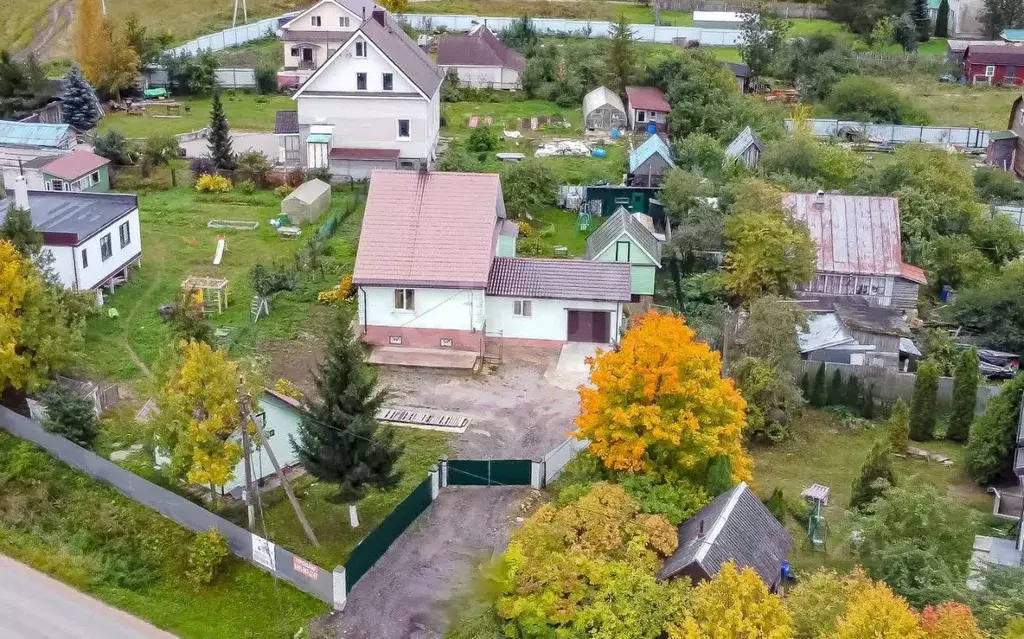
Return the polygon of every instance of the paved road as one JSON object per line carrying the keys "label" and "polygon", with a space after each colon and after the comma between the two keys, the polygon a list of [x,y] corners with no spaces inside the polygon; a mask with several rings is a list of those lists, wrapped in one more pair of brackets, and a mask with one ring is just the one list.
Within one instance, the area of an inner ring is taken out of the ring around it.
{"label": "paved road", "polygon": [[0,554],[0,638],[13,639],[174,639],[173,635],[164,632],[126,613],[111,607],[5,556]]}

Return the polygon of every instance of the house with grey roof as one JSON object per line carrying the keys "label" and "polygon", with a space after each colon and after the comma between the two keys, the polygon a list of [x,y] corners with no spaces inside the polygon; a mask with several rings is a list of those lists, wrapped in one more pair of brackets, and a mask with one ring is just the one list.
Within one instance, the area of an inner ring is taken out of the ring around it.
{"label": "house with grey roof", "polygon": [[632,296],[653,296],[654,292],[656,270],[661,267],[661,241],[638,218],[623,207],[610,217],[587,238],[586,247],[586,259],[598,262],[614,262],[630,264],[631,281],[630,288]]}
{"label": "house with grey roof", "polygon": [[628,178],[628,186],[639,187],[656,187],[660,185],[665,173],[670,169],[675,167],[672,151],[662,137],[658,135],[652,135],[636,148],[630,151],[628,158],[629,173]]}
{"label": "house with grey roof", "polygon": [[325,168],[336,178],[367,179],[373,169],[410,169],[429,168],[435,161],[440,125],[440,88],[443,77],[441,70],[406,34],[400,25],[382,9],[373,9],[336,51],[305,80],[293,96],[297,106],[294,117],[278,113],[275,130],[282,138],[280,144],[282,156],[297,151],[297,164],[304,169]]}
{"label": "house with grey roof", "polygon": [[375,9],[382,8],[368,0],[320,0],[307,8],[292,16],[283,23],[277,31],[284,50],[284,65],[278,75],[278,85],[296,87],[306,80],[344,44]]}
{"label": "house with grey roof", "polygon": [[402,355],[402,351],[467,354],[470,363],[497,344],[532,347],[560,347],[568,342],[617,343],[623,324],[623,308],[631,299],[631,265],[622,262],[516,257],[516,225],[508,221],[498,174],[378,170],[371,177],[353,276],[359,308],[357,318],[362,339],[374,347],[375,359]]}
{"label": "house with grey roof", "polygon": [[142,249],[137,195],[85,192],[30,191],[25,176],[18,176],[0,204],[0,225],[13,207],[29,210],[33,227],[42,234],[43,248],[53,256],[52,265],[61,283],[69,289],[81,291],[113,286],[127,280],[130,268],[141,263]]}
{"label": "house with grey roof", "polygon": [[481,88],[516,90],[521,88],[520,76],[525,68],[526,61],[523,55],[506,47],[489,28],[481,24],[473,27],[468,34],[453,34],[442,36],[438,45],[437,62],[447,74],[448,69],[455,69],[461,86]]}
{"label": "house with grey roof", "polygon": [[758,135],[751,127],[747,125],[725,149],[726,162],[740,162],[750,171],[760,160],[765,150],[765,146]]}
{"label": "house with grey roof", "polygon": [[658,575],[658,579],[689,578],[693,584],[713,578],[727,562],[734,562],[738,568],[752,568],[771,590],[776,590],[782,581],[782,567],[794,542],[791,536],[745,483],[741,483],[716,498],[678,527],[678,548],[667,560]]}

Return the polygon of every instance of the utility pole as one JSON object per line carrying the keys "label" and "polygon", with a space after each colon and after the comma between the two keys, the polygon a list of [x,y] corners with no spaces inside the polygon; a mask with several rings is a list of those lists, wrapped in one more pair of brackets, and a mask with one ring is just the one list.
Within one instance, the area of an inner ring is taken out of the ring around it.
{"label": "utility pole", "polygon": [[243,433],[251,422],[255,427],[266,452],[275,470],[277,476],[302,526],[307,537],[314,546],[319,547],[315,534],[304,514],[298,501],[294,494],[290,485],[282,470],[258,420],[254,419],[249,408],[250,395],[246,393],[243,398],[240,408],[244,416]]}
{"label": "utility pole", "polygon": [[250,531],[255,530],[255,515],[253,493],[251,446],[248,424],[247,411],[245,397],[240,397],[239,401],[240,411],[240,415],[242,419],[242,437],[244,468],[245,481],[243,497],[246,503],[248,519],[248,527]]}

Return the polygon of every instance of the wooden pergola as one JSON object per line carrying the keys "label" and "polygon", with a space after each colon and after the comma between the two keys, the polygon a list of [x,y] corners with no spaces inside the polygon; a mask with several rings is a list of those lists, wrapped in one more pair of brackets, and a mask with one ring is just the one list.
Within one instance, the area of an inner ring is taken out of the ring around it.
{"label": "wooden pergola", "polygon": [[213,313],[215,308],[218,315],[228,306],[227,279],[191,276],[182,282],[182,290],[193,291],[202,296],[199,300],[206,313]]}

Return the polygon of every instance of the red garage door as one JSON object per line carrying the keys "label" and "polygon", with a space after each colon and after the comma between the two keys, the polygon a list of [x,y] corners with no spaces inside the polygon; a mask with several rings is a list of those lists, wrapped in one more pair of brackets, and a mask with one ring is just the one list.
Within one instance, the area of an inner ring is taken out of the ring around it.
{"label": "red garage door", "polygon": [[610,312],[604,311],[582,311],[568,310],[568,322],[567,339],[571,342],[609,343]]}

